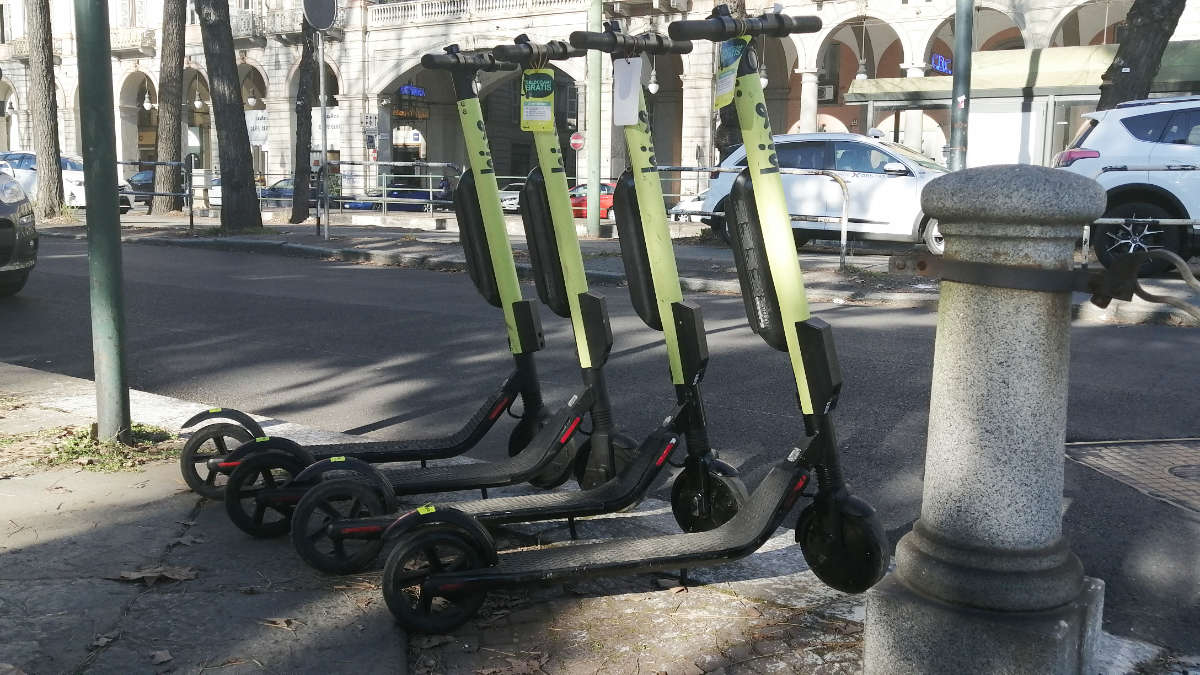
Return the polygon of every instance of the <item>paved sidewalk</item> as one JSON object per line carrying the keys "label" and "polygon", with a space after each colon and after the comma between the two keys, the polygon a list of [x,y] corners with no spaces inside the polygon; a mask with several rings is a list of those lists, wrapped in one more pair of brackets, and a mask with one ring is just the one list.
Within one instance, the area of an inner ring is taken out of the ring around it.
{"label": "paved sidewalk", "polygon": [[[790,529],[782,528],[760,551],[739,562],[690,572],[697,585],[682,589],[670,575],[644,575],[493,593],[475,620],[450,636],[404,636],[381,602],[379,570],[341,579],[313,572],[296,558],[288,541],[251,539],[229,524],[222,508],[185,490],[175,462],[158,462],[136,472],[102,474],[73,469],[0,474],[0,505],[4,531],[0,552],[0,673],[302,672],[431,673],[851,673],[860,671],[863,598],[830,591],[808,571]],[[68,425],[87,426],[94,416],[94,386],[88,381],[0,363],[0,436]],[[1149,644],[1105,636],[1101,673],[1126,673],[1143,664],[1147,673],[1192,673],[1200,666]],[[677,531],[668,504],[649,499],[632,512],[580,521],[580,537],[642,536]],[[137,391],[130,393],[134,420],[173,428],[205,405]],[[564,523],[521,524],[501,529],[497,538],[505,545],[551,544],[568,538]],[[262,417],[267,432],[303,441],[344,440],[348,437]],[[175,577],[149,586],[111,578],[150,569]]]}
{"label": "paved sidewalk", "polygon": [[[216,236],[216,219],[197,219],[196,230],[188,232],[186,217],[123,216],[123,240],[127,243],[200,247],[310,257],[368,264],[406,266],[445,270],[462,270],[466,266],[452,214],[411,214],[389,226],[333,225],[329,241],[317,236],[315,224],[292,225],[267,222],[260,233],[223,237]],[[887,249],[854,247],[847,257],[847,272],[839,272],[839,253],[835,247],[809,245],[799,251],[809,301],[848,304],[937,307],[937,281],[917,276],[889,273],[889,254],[911,252],[913,248],[900,245]],[[672,223],[677,263],[684,292],[741,293],[731,251],[698,223]],[[1180,310],[1135,298],[1132,302],[1114,301],[1106,310],[1091,305],[1086,294],[1077,293],[1073,299],[1073,311],[1078,319],[1107,323],[1165,323],[1190,326],[1190,319]],[[581,238],[581,246],[589,282],[596,285],[621,285],[626,282],[617,239]],[[507,221],[520,275],[532,279],[520,217],[508,216]],[[1188,297],[1190,291],[1180,279],[1144,280],[1150,292]],[[55,237],[86,238],[86,229],[81,223],[40,226],[43,235]],[[1200,275],[1200,261],[1194,263],[1194,271]],[[1188,301],[1200,302],[1194,294]]]}

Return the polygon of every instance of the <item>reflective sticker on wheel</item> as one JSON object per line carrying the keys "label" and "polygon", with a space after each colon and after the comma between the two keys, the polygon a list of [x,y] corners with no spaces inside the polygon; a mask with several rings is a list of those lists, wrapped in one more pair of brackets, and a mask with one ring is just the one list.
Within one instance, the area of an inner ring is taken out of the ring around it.
{"label": "reflective sticker on wheel", "polygon": [[431,504],[424,504],[416,509],[417,513],[424,515],[435,512],[436,508]]}
{"label": "reflective sticker on wheel", "polygon": [[218,413],[222,411],[222,408],[218,407],[214,408],[210,408],[207,412],[212,413]]}
{"label": "reflective sticker on wheel", "polygon": [[257,442],[264,442],[268,441],[270,437],[266,436],[262,436],[264,437],[258,437],[254,439]]}
{"label": "reflective sticker on wheel", "polygon": [[330,457],[328,461],[333,462],[342,462],[346,461],[346,457],[344,456],[336,456],[334,457]]}

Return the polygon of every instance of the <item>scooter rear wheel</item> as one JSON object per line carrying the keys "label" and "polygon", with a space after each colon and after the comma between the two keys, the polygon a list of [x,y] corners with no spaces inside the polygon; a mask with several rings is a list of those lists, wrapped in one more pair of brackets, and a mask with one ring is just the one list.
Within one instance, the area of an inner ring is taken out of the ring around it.
{"label": "scooter rear wheel", "polygon": [[281,487],[288,483],[305,468],[305,464],[291,454],[275,450],[271,450],[252,455],[243,460],[230,476],[225,492],[225,506],[231,521],[240,529],[255,537],[266,538],[281,536],[288,533],[294,504],[259,500],[260,492]]}
{"label": "scooter rear wheel", "polygon": [[870,506],[854,497],[849,497],[846,504],[840,506],[830,499],[815,502],[804,508],[797,521],[796,536],[807,564],[817,577],[830,587],[846,593],[862,593],[871,587],[885,575],[889,563],[888,544],[880,519]]}
{"label": "scooter rear wheel", "polygon": [[305,494],[292,513],[291,538],[298,555],[315,569],[332,574],[346,574],[362,570],[375,560],[382,547],[382,535],[372,539],[331,537],[328,527],[337,521],[384,515],[387,511],[384,501],[373,486],[361,480],[347,479],[324,480]]}
{"label": "scooter rear wheel", "polygon": [[209,469],[208,460],[222,458],[238,446],[251,440],[253,435],[241,425],[229,423],[209,424],[193,433],[182,450],[180,458],[180,465],[182,477],[190,488],[197,493],[210,499],[221,499],[228,477],[221,472]]}
{"label": "scooter rear wheel", "polygon": [[699,481],[691,475],[691,470],[685,468],[676,478],[672,487],[671,505],[673,514],[682,531],[690,533],[708,531],[722,525],[735,516],[749,498],[747,489],[738,477],[726,476],[710,471],[708,475],[708,490],[702,492],[697,486]]}
{"label": "scooter rear wheel", "polygon": [[483,568],[483,556],[476,543],[455,528],[438,526],[420,529],[400,537],[387,559],[383,576],[383,593],[386,604],[400,625],[409,632],[438,634],[451,632],[465,623],[476,613],[486,597],[486,591],[460,591],[438,592],[424,588],[424,582],[432,574]]}

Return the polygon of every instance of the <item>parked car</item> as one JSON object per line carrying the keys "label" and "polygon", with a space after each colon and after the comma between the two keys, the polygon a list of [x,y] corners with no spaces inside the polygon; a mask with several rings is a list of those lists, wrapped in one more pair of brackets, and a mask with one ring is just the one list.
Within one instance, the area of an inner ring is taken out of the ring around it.
{"label": "parked car", "polygon": [[260,204],[264,207],[291,207],[294,188],[294,178],[286,178],[277,181],[268,187],[262,188],[259,191]]}
{"label": "parked car", "polygon": [[[574,217],[583,219],[587,214],[587,185],[578,185],[570,191],[570,196]],[[609,218],[612,210],[613,196],[615,189],[615,182],[606,182],[600,184],[600,218],[605,219]]]}
{"label": "parked car", "polygon": [[222,194],[221,181],[220,177],[215,177],[211,179],[205,192],[205,200],[209,208],[219,208],[221,205],[221,198]]}
{"label": "parked car", "polygon": [[151,202],[152,196],[148,194],[137,194],[140,193],[150,193],[154,191],[154,181],[155,173],[153,169],[139,171],[128,178],[127,182],[131,190],[135,194],[131,195],[134,203],[141,202]]}
{"label": "parked car", "polygon": [[525,185],[525,181],[515,181],[509,183],[499,191],[499,195],[502,209],[504,212],[513,213],[519,212],[519,203],[520,193]]}
{"label": "parked car", "polygon": [[704,202],[708,194],[708,189],[694,196],[683,196],[677,204],[669,209],[669,213],[671,220],[680,221],[699,222],[702,216],[690,215],[689,212],[703,211]]}
{"label": "parked car", "polygon": [[[1104,216],[1109,218],[1200,219],[1200,170],[1166,170],[1167,166],[1200,166],[1200,96],[1127,101],[1110,110],[1084,114],[1085,121],[1068,147],[1054,158],[1053,166],[1098,180],[1107,192],[1108,200]],[[1177,253],[1186,259],[1200,252],[1200,227],[1132,225],[1093,225],[1090,235],[1091,244],[1100,263],[1107,266],[1117,254],[1163,247]],[[1141,272],[1156,273],[1166,269],[1170,264],[1157,260],[1146,263]],[[1104,171],[1105,167],[1115,166],[1151,168],[1160,166],[1163,170]]]}
{"label": "parked car", "polygon": [[[932,253],[941,254],[945,246],[935,219],[928,218],[920,209],[920,196],[925,184],[948,171],[945,167],[907,147],[877,138],[848,133],[805,133],[774,136],[779,167],[833,171],[847,183],[847,237],[853,240],[924,243]],[[839,239],[843,194],[837,182],[828,176],[785,174],[781,175],[797,246],[811,239]],[[724,212],[727,198],[738,173],[715,173],[701,211]],[[746,166],[745,147],[739,147],[721,163],[722,168]],[[723,215],[704,219],[721,238],[728,238]]]}
{"label": "parked car", "polygon": [[0,174],[0,297],[12,296],[23,288],[37,261],[38,238],[33,211],[26,193],[13,177]]}
{"label": "parked car", "polygon": [[[37,183],[37,159],[35,154],[30,152],[11,152],[0,155],[0,160],[6,164],[0,164],[0,169],[15,178],[27,195],[35,195]],[[62,173],[64,193],[64,204],[71,207],[86,208],[86,196],[84,188],[84,174],[82,160],[76,157],[60,156],[60,164]],[[132,208],[132,203],[128,194],[119,194],[120,213],[124,214]],[[116,188],[119,193],[128,193],[129,184],[119,179]]]}

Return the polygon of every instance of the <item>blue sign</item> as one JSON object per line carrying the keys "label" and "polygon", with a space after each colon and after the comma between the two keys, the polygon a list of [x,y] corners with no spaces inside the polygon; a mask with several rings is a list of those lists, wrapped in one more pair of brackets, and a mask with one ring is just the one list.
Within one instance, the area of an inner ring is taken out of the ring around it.
{"label": "blue sign", "polygon": [[951,66],[952,60],[946,56],[935,53],[931,55],[931,68],[936,71],[944,74],[951,75],[952,71]]}
{"label": "blue sign", "polygon": [[411,85],[402,85],[399,89],[398,94],[417,97],[426,97],[426,90],[422,87]]}

